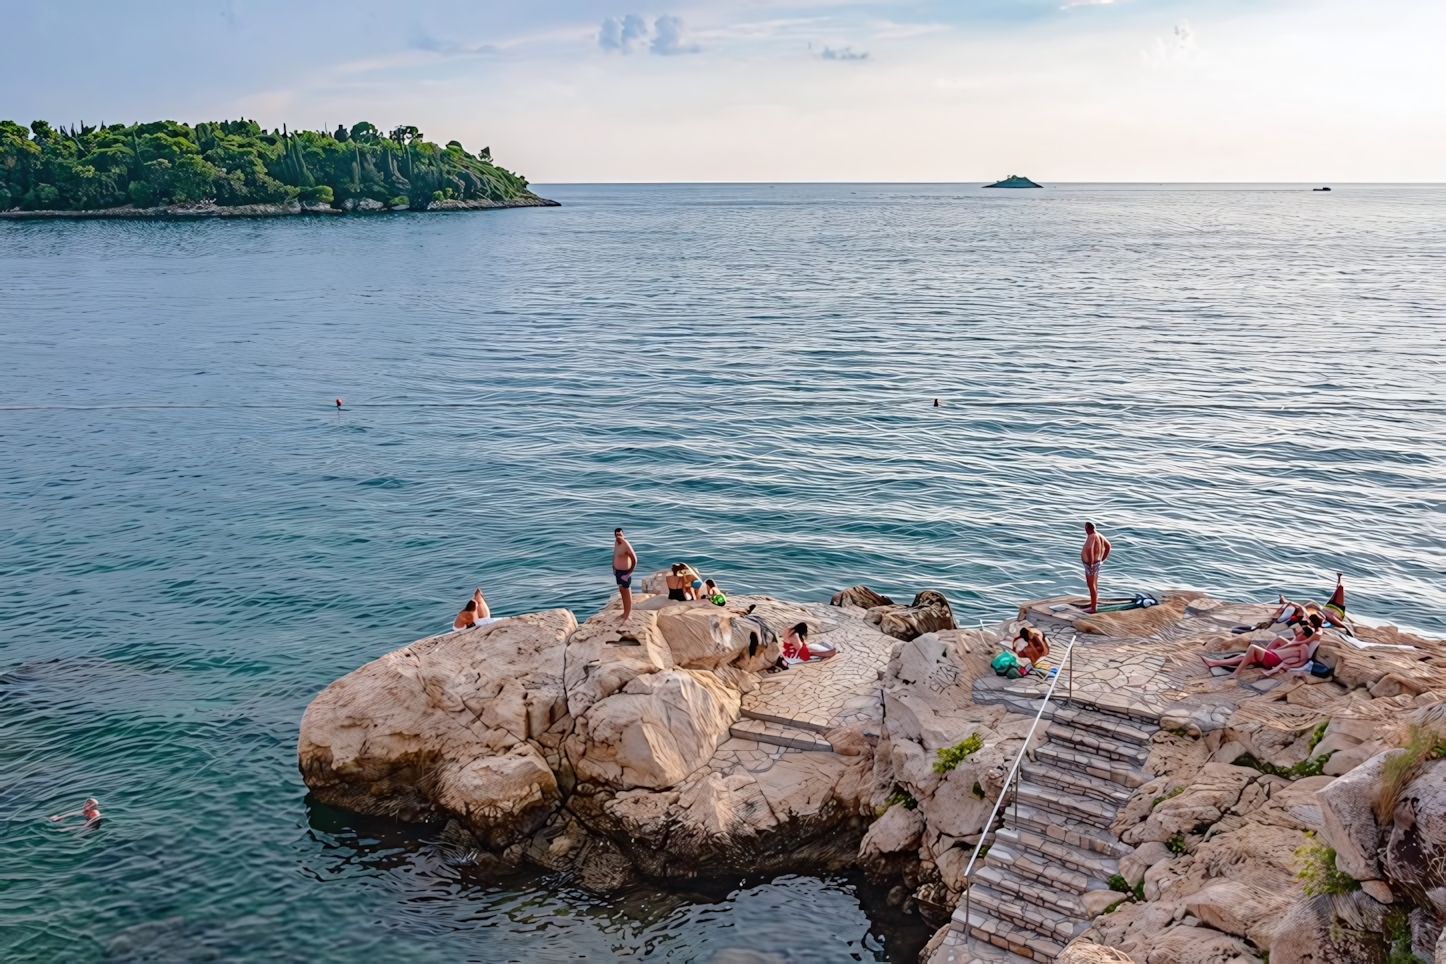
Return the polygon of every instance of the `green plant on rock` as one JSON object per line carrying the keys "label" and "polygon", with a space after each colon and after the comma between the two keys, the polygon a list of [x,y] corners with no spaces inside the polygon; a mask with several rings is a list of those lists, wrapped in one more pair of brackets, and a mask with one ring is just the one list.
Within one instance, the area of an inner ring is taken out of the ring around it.
{"label": "green plant on rock", "polygon": [[976,732],[952,747],[940,748],[937,752],[938,759],[933,764],[934,771],[941,774],[947,773],[953,770],[965,759],[983,747],[983,737]]}
{"label": "green plant on rock", "polygon": [[886,800],[882,807],[878,808],[877,812],[880,816],[894,805],[901,805],[908,810],[915,810],[918,806],[918,800],[912,795],[897,785],[894,790]]}
{"label": "green plant on rock", "polygon": [[980,782],[979,781],[975,781],[970,791],[971,796],[981,800],[985,799],[985,792]]}
{"label": "green plant on rock", "polygon": [[1139,901],[1145,901],[1144,884],[1143,878],[1135,886],[1133,890],[1134,897]]}
{"label": "green plant on rock", "polygon": [[1410,728],[1408,741],[1400,752],[1393,754],[1385,760],[1374,806],[1374,812],[1378,824],[1383,826],[1391,822],[1400,793],[1413,779],[1427,760],[1446,757],[1446,740],[1436,731],[1413,723]]}
{"label": "green plant on rock", "polygon": [[1400,907],[1393,907],[1383,917],[1382,926],[1387,942],[1387,952],[1384,964],[1425,964],[1412,950],[1412,935],[1408,912]]}
{"label": "green plant on rock", "polygon": [[1184,854],[1186,851],[1186,844],[1184,834],[1178,831],[1170,838],[1166,842],[1165,846],[1170,853],[1177,856]]}
{"label": "green plant on rock", "polygon": [[1264,773],[1293,780],[1305,777],[1322,775],[1324,767],[1330,757],[1328,753],[1306,758],[1290,767],[1282,767],[1260,760],[1250,753],[1246,753],[1235,759],[1234,765],[1252,768]]}
{"label": "green plant on rock", "polygon": [[1151,811],[1165,801],[1173,798],[1185,792],[1185,786],[1179,786],[1170,791],[1165,795],[1154,798],[1151,805]]}
{"label": "green plant on rock", "polygon": [[1303,861],[1303,865],[1297,876],[1303,883],[1303,889],[1307,896],[1317,896],[1325,894],[1347,894],[1360,889],[1359,881],[1336,868],[1336,849],[1314,841],[1295,849],[1295,855]]}
{"label": "green plant on rock", "polygon": [[1127,880],[1120,874],[1117,873],[1110,876],[1108,880],[1108,884],[1111,890],[1122,893],[1130,894],[1132,890]]}
{"label": "green plant on rock", "polygon": [[1308,755],[1313,752],[1318,744],[1322,741],[1329,726],[1331,720],[1327,719],[1320,722],[1313,732],[1308,747]]}

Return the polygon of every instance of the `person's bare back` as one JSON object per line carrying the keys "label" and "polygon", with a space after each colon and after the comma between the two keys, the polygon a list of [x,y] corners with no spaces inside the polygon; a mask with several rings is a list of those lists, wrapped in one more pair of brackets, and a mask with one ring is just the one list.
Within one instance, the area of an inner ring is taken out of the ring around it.
{"label": "person's bare back", "polygon": [[1103,563],[1109,556],[1111,549],[1110,541],[1097,531],[1093,523],[1085,522],[1085,529],[1087,536],[1081,552],[1081,560],[1084,565],[1086,581],[1090,596],[1089,612],[1094,613],[1098,608],[1098,578]]}

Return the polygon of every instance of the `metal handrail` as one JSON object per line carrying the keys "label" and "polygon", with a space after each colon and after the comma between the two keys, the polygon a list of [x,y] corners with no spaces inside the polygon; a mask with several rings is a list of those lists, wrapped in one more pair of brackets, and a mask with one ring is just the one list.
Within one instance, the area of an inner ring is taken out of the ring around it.
{"label": "metal handrail", "polygon": [[1070,680],[1066,700],[1072,704],[1073,650],[1078,634],[1072,634],[1070,640],[1023,744],[1013,763],[998,797],[963,874],[964,884],[966,919],[964,925],[967,950],[972,939],[970,924],[972,906],[970,877],[982,847],[992,831],[996,817],[1003,802],[1010,794],[1011,782],[1014,782],[1014,796],[1015,818],[1017,823],[1018,801],[1017,797],[1019,772],[1024,758],[1039,722],[1052,697],[1067,662]]}

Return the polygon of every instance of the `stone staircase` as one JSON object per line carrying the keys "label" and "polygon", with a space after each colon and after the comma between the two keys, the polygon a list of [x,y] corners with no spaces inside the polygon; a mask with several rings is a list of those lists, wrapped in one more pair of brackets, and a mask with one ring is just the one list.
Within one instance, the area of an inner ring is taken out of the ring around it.
{"label": "stone staircase", "polygon": [[833,752],[833,747],[824,736],[828,728],[803,720],[790,720],[759,714],[750,714],[745,710],[741,718],[730,727],[730,737],[798,750],[820,752]]}
{"label": "stone staircase", "polygon": [[961,901],[953,916],[952,929],[1029,960],[1049,962],[1112,901],[1108,881],[1118,870],[1118,860],[1132,851],[1108,830],[1120,808],[1151,775],[1144,770],[1151,736],[1159,729],[1158,720],[1079,703],[1055,706],[1046,727],[1047,740],[1037,748],[1034,759],[1022,762],[1017,798],[1003,809],[1003,826],[994,834],[988,854],[973,872],[968,903]]}

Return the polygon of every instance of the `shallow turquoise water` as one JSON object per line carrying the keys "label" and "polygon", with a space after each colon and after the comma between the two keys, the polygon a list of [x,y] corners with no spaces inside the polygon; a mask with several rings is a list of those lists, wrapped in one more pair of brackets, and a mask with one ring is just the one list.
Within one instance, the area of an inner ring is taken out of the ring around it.
{"label": "shallow turquoise water", "polygon": [[[294,763],[296,724],[311,695],[361,662],[437,629],[478,584],[501,613],[566,604],[585,616],[607,598],[610,529],[625,525],[648,569],[685,557],[734,588],[816,599],[858,581],[897,595],[942,588],[963,620],[997,619],[1025,597],[1078,589],[1079,523],[1094,518],[1115,541],[1105,591],[1190,585],[1245,599],[1324,590],[1343,569],[1356,611],[1446,632],[1442,555],[1446,445],[1446,188],[1069,188],[1016,195],[950,186],[551,187],[564,208],[480,214],[182,224],[0,223],[0,955],[8,960],[197,959],[700,960],[732,945],[780,951],[796,961],[908,959],[920,939],[854,877],[719,882],[597,899],[540,875],[488,881],[448,864],[426,828],[397,827],[308,806]],[[109,821],[88,836],[59,832],[42,817],[99,795]]]}

